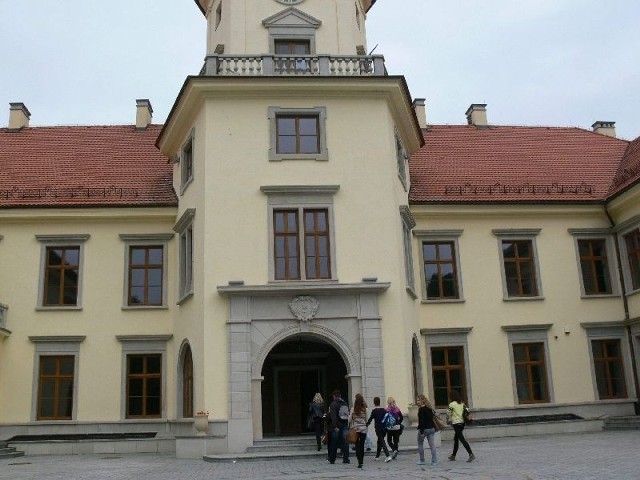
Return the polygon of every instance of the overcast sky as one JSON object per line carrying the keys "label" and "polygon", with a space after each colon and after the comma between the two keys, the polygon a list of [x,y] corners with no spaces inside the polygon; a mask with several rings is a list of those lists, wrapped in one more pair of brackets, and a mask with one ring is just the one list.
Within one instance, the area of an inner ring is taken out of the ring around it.
{"label": "overcast sky", "polygon": [[[633,139],[640,135],[640,0],[378,0],[367,18],[368,48],[384,56],[389,74],[405,74],[413,98],[425,98],[429,123],[465,124],[464,112],[471,103],[487,103],[489,123],[498,124],[590,127],[595,120],[615,121],[618,137]],[[135,123],[135,98],[149,98],[154,108],[154,123],[163,123],[187,74],[197,74],[204,60],[206,20],[192,0],[0,0],[0,110],[0,126],[7,125],[9,102],[24,102],[31,112],[31,125],[107,124]]]}

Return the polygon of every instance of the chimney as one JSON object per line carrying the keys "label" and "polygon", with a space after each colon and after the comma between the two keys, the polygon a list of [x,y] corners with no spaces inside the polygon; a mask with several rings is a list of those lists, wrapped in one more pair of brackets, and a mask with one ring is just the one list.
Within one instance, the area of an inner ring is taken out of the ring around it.
{"label": "chimney", "polygon": [[593,132],[612,137],[616,138],[615,126],[615,122],[607,121],[596,121],[592,126]]}
{"label": "chimney", "polygon": [[481,126],[488,126],[487,118],[486,109],[486,104],[471,104],[465,114],[467,119],[468,125]]}
{"label": "chimney", "polygon": [[413,108],[417,118],[420,128],[424,129],[427,128],[426,112],[425,105],[425,98],[416,98],[413,102]]}
{"label": "chimney", "polygon": [[10,103],[10,111],[8,128],[9,130],[18,131],[25,127],[29,127],[30,113],[26,106],[23,103],[17,102],[15,103]]}
{"label": "chimney", "polygon": [[136,129],[141,130],[145,130],[149,125],[151,123],[153,110],[149,100],[147,99],[136,99]]}

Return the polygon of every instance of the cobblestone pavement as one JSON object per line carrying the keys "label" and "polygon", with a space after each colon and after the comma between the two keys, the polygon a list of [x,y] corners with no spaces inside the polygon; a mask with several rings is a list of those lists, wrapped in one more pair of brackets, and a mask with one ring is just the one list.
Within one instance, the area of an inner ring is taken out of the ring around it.
{"label": "cobblestone pavement", "polygon": [[[584,480],[597,479],[640,480],[640,463],[638,455],[639,431],[614,432],[493,439],[471,443],[478,460],[467,464],[464,450],[458,454],[458,461],[452,462],[446,460],[452,449],[452,442],[446,442],[438,449],[439,463],[436,467],[417,467],[417,453],[403,453],[401,444],[399,459],[389,463],[375,462],[370,454],[366,455],[363,469],[358,469],[354,454],[349,465],[338,463],[330,465],[323,459],[295,459],[249,462],[210,463],[199,460],[178,460],[169,455],[146,454],[108,455],[31,456],[0,460],[0,479],[22,480],[46,478],[50,480],[69,479],[195,480],[204,479],[226,480],[255,479],[275,480],[346,479],[388,479],[497,480]],[[431,458],[427,447],[426,457]]]}

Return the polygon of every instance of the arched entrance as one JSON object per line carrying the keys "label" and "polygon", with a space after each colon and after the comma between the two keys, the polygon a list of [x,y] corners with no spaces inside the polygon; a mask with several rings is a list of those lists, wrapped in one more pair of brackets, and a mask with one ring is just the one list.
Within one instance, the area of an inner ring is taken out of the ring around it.
{"label": "arched entrance", "polygon": [[271,350],[263,362],[261,391],[262,403],[262,428],[264,436],[281,435],[296,435],[311,431],[307,424],[308,405],[316,392],[320,392],[327,406],[331,400],[331,392],[336,389],[340,389],[344,397],[348,398],[347,368],[343,359],[337,350],[331,345],[315,337],[299,334],[282,341]]}

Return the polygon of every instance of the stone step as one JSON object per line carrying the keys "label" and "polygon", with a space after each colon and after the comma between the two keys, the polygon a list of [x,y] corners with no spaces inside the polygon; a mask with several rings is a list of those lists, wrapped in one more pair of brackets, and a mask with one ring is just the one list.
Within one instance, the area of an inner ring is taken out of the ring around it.
{"label": "stone step", "polygon": [[24,451],[17,451],[16,448],[6,446],[6,443],[2,444],[0,444],[0,458],[14,458],[19,457],[24,455]]}
{"label": "stone step", "polygon": [[315,437],[303,436],[305,437],[294,436],[296,437],[277,437],[258,440],[254,441],[254,446],[247,448],[247,453],[294,451],[305,452],[312,452],[317,451],[317,447]]}
{"label": "stone step", "polygon": [[609,431],[614,430],[640,430],[640,416],[627,416],[623,417],[610,417],[605,420],[604,429]]}

